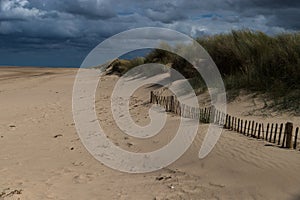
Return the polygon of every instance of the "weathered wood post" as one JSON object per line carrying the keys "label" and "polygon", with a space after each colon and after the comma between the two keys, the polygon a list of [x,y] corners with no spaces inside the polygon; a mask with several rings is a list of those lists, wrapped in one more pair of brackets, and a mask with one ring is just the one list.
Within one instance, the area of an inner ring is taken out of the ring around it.
{"label": "weathered wood post", "polygon": [[280,145],[281,137],[283,128],[283,124],[281,122],[280,128],[278,141],[278,145]]}
{"label": "weathered wood post", "polygon": [[209,115],[210,113],[210,117],[208,122],[211,123],[215,123],[215,117],[216,111],[215,106],[212,106]]}
{"label": "weathered wood post", "polygon": [[257,138],[260,139],[261,131],[261,122],[259,125],[258,134]]}
{"label": "weathered wood post", "polygon": [[171,103],[170,108],[170,112],[175,112],[175,105],[174,96],[171,96],[170,99],[170,105]]}
{"label": "weathered wood post", "polygon": [[245,120],[244,129],[244,130],[243,134],[246,135],[247,125],[247,120]]}
{"label": "weathered wood post", "polygon": [[174,112],[177,116],[178,112],[178,103],[176,98],[174,96],[174,105],[173,103],[174,110]]}
{"label": "weathered wood post", "polygon": [[182,115],[182,105],[179,101],[178,108],[179,106],[178,110],[179,108],[179,114],[180,118]]}
{"label": "weathered wood post", "polygon": [[184,117],[185,117],[185,104],[181,104],[181,116]]}
{"label": "weathered wood post", "polygon": [[237,117],[235,117],[234,120],[234,126],[233,130],[236,131],[237,129]]}
{"label": "weathered wood post", "polygon": [[272,141],[272,137],[274,124],[272,123],[270,131],[269,143],[270,142]]}
{"label": "weathered wood post", "polygon": [[222,116],[221,125],[223,125],[227,122],[224,121],[226,121],[225,117],[225,113],[222,112]]}
{"label": "weathered wood post", "polygon": [[299,127],[297,127],[296,130],[295,135],[294,144],[293,148],[296,149],[297,147],[297,141],[299,129]]}
{"label": "weathered wood post", "polygon": [[248,125],[247,136],[251,135],[250,134],[251,121],[249,119]]}
{"label": "weathered wood post", "polygon": [[153,103],[153,91],[151,91],[150,94],[150,103]]}
{"label": "weathered wood post", "polygon": [[206,123],[210,123],[211,122],[212,112],[212,107],[209,107],[208,112],[208,117]]}
{"label": "weathered wood post", "polygon": [[235,117],[234,120],[234,125],[233,129],[235,132],[237,128],[236,123],[237,125],[237,117]]}
{"label": "weathered wood post", "polygon": [[261,124],[261,127],[262,131],[261,129],[262,139],[264,139],[265,135],[264,123]]}
{"label": "weathered wood post", "polygon": [[289,122],[287,122],[285,126],[285,130],[286,142],[285,147],[287,148],[291,148],[292,146],[292,135],[293,127],[293,123]]}
{"label": "weathered wood post", "polygon": [[265,137],[265,130],[264,123],[261,123],[261,132],[262,138],[264,141]]}
{"label": "weathered wood post", "polygon": [[253,121],[252,120],[251,133],[251,137],[253,137],[254,133],[254,126],[255,122]]}
{"label": "weathered wood post", "polygon": [[275,127],[274,138],[273,139],[273,143],[276,143],[276,138],[277,134],[278,124],[276,123]]}
{"label": "weathered wood post", "polygon": [[268,140],[269,127],[269,123],[267,124],[266,135],[265,140]]}
{"label": "weathered wood post", "polygon": [[242,135],[243,131],[243,120],[241,120],[240,127],[240,132]]}
{"label": "weathered wood post", "polygon": [[258,123],[256,121],[254,134],[253,136],[254,138],[257,137],[257,133]]}
{"label": "weathered wood post", "polygon": [[229,116],[230,115],[226,114],[224,126],[225,129],[227,129],[228,120]]}

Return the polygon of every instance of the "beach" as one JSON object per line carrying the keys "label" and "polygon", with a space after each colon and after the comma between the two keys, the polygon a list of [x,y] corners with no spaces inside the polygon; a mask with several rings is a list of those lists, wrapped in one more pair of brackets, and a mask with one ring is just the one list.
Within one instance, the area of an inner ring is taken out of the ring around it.
{"label": "beach", "polygon": [[[259,140],[244,136],[235,132],[224,130],[220,139],[210,154],[201,161],[197,156],[208,126],[207,124],[199,124],[198,133],[192,145],[183,156],[169,166],[155,172],[138,174],[123,173],[112,169],[99,162],[86,150],[78,136],[72,114],[72,94],[75,77],[78,69],[66,68],[0,67],[0,200],[19,199],[23,200],[56,199],[62,200],[81,199],[97,200],[102,199],[138,199],[142,200],[185,199],[278,199],[296,200],[300,198],[300,177],[299,173],[300,165],[300,150],[284,149],[270,145],[265,140]],[[137,139],[124,134],[117,126],[112,116],[110,96],[118,77],[114,75],[103,76],[96,95],[96,110],[99,122],[114,144],[128,151],[137,152],[153,151],[166,145],[174,136],[177,130],[180,117],[168,113],[167,123],[158,136],[147,139]],[[267,122],[283,123],[290,121],[299,126],[299,117],[293,117],[286,113],[260,112],[263,102],[245,95],[228,104],[228,112],[249,119],[258,119]],[[130,113],[137,124],[143,126],[149,123],[148,111],[150,107],[149,98],[151,87],[142,87],[133,94],[130,104]]]}

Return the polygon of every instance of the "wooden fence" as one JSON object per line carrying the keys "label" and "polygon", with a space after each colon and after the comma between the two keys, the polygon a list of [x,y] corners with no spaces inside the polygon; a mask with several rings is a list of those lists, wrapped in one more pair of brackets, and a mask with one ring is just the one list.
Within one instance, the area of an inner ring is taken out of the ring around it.
{"label": "wooden fence", "polygon": [[164,107],[167,112],[170,112],[185,118],[199,119],[200,123],[212,123],[217,124],[221,126],[225,129],[231,130],[252,138],[262,139],[279,146],[283,148],[290,148],[297,149],[299,145],[300,141],[298,141],[299,127],[294,129],[293,124],[294,123],[288,122],[284,124],[272,123],[265,124],[251,120],[246,120],[226,114],[218,110],[213,107],[203,108],[197,108],[186,105],[179,102],[175,96],[161,96],[151,91],[150,96],[150,103],[158,104]]}

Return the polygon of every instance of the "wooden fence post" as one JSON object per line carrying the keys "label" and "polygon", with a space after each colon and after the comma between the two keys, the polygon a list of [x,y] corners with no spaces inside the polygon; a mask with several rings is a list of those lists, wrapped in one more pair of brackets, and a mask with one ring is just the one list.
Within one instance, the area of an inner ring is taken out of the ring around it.
{"label": "wooden fence post", "polygon": [[242,135],[243,131],[243,120],[241,120],[240,127],[240,132]]}
{"label": "wooden fence post", "polygon": [[229,116],[230,115],[226,114],[224,126],[225,129],[227,129],[228,120]]}
{"label": "wooden fence post", "polygon": [[273,139],[273,143],[276,143],[276,138],[277,134],[278,124],[276,123],[275,127],[274,138]]}
{"label": "wooden fence post", "polygon": [[262,138],[264,141],[265,137],[264,139],[265,135],[265,133],[264,129],[265,131],[264,127],[264,123],[261,124],[262,133],[261,131],[262,135]]}
{"label": "wooden fence post", "polygon": [[253,120],[252,123],[251,130],[252,128],[251,133],[251,137],[253,137],[254,133],[254,126],[255,122]]}
{"label": "wooden fence post", "polygon": [[250,134],[251,121],[249,119],[248,125],[247,136],[251,135]]}
{"label": "wooden fence post", "polygon": [[221,113],[222,112],[218,111],[218,123],[220,126],[221,122]]}
{"label": "wooden fence post", "polygon": [[289,122],[287,122],[285,126],[286,143],[285,146],[287,148],[291,148],[292,146],[292,135],[293,127],[293,123]]}
{"label": "wooden fence post", "polygon": [[278,141],[278,145],[280,145],[280,142],[283,128],[283,124],[281,122],[280,128]]}
{"label": "wooden fence post", "polygon": [[299,127],[297,127],[296,130],[295,135],[294,144],[293,148],[296,149],[297,147],[297,141],[299,129]]}
{"label": "wooden fence post", "polygon": [[259,125],[258,134],[257,138],[260,139],[261,131],[261,122]]}
{"label": "wooden fence post", "polygon": [[182,105],[179,101],[178,107],[179,111],[179,116],[182,117]]}
{"label": "wooden fence post", "polygon": [[256,121],[255,128],[255,129],[253,137],[255,138],[257,136],[257,132],[258,124]]}
{"label": "wooden fence post", "polygon": [[153,91],[150,91],[150,103],[153,103]]}
{"label": "wooden fence post", "polygon": [[212,112],[212,108],[211,106],[208,110],[208,117],[206,123],[210,123],[211,119],[212,115],[211,117]]}
{"label": "wooden fence post", "polygon": [[265,140],[268,140],[269,127],[269,123],[267,124],[266,135]]}
{"label": "wooden fence post", "polygon": [[171,96],[170,105],[171,103],[170,108],[170,112],[174,112],[175,110],[175,106],[174,105],[175,101],[174,100],[174,96]]}
{"label": "wooden fence post", "polygon": [[244,126],[244,130],[243,134],[246,135],[247,125],[247,121],[246,119]]}
{"label": "wooden fence post", "polygon": [[214,106],[213,107],[212,105],[211,110],[209,114],[210,115],[209,118],[210,116],[209,123],[215,123],[215,116],[216,112],[215,114],[216,110]]}
{"label": "wooden fence post", "polygon": [[220,125],[224,125],[225,121],[224,123],[225,120],[224,118],[225,116],[225,115],[222,111],[221,116],[221,120]]}
{"label": "wooden fence post", "polygon": [[272,137],[274,124],[272,123],[270,131],[269,143],[270,142],[272,141]]}

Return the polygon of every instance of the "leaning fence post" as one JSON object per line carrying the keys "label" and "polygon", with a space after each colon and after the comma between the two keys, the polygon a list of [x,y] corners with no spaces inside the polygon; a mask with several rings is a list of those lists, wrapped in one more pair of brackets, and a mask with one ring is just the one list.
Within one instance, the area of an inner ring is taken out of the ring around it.
{"label": "leaning fence post", "polygon": [[253,136],[254,138],[257,137],[257,133],[258,123],[256,121],[255,126],[255,128]]}
{"label": "leaning fence post", "polygon": [[215,106],[212,106],[210,112],[209,124],[210,123],[214,123],[215,121],[215,116],[216,112],[215,114],[216,111]]}
{"label": "leaning fence post", "polygon": [[243,120],[241,120],[240,123],[240,132],[242,135],[243,131]]}
{"label": "leaning fence post", "polygon": [[249,119],[248,125],[247,136],[251,135],[250,134],[251,121]]}
{"label": "leaning fence post", "polygon": [[296,130],[295,135],[294,144],[293,148],[296,149],[297,147],[297,141],[299,129],[299,127],[297,127]]}
{"label": "leaning fence post", "polygon": [[170,105],[171,103],[170,108],[170,112],[174,112],[175,111],[175,107],[174,104],[175,106],[174,102],[175,104],[174,100],[174,96],[171,96]]}
{"label": "leaning fence post", "polygon": [[258,134],[257,138],[260,139],[261,131],[261,122],[259,125]]}
{"label": "leaning fence post", "polygon": [[275,127],[274,138],[273,139],[273,143],[276,143],[276,138],[277,134],[278,124],[276,123]]}
{"label": "leaning fence post", "polygon": [[280,145],[280,142],[283,128],[283,124],[281,122],[280,128],[278,141],[278,145]]}
{"label": "leaning fence post", "polygon": [[262,132],[261,131],[262,135],[262,139],[264,139],[265,135],[265,133],[264,129],[265,131],[264,127],[264,123],[261,124]]}
{"label": "leaning fence post", "polygon": [[153,91],[150,91],[150,103],[154,102],[153,101]]}
{"label": "leaning fence post", "polygon": [[244,130],[243,134],[246,135],[247,127],[247,120],[245,120],[244,129]]}
{"label": "leaning fence post", "polygon": [[272,123],[270,131],[269,143],[270,142],[272,141],[272,136],[274,124]]}
{"label": "leaning fence post", "polygon": [[293,127],[293,123],[289,122],[287,122],[285,126],[286,143],[285,147],[287,148],[291,148],[292,146],[292,135]]}
{"label": "leaning fence post", "polygon": [[229,116],[230,115],[226,114],[224,126],[225,129],[227,129],[228,120]]}
{"label": "leaning fence post", "polygon": [[252,120],[251,133],[251,137],[253,137],[254,133],[254,126],[255,122],[253,121]]}
{"label": "leaning fence post", "polygon": [[269,122],[267,125],[266,135],[265,140],[268,140],[269,126]]}

